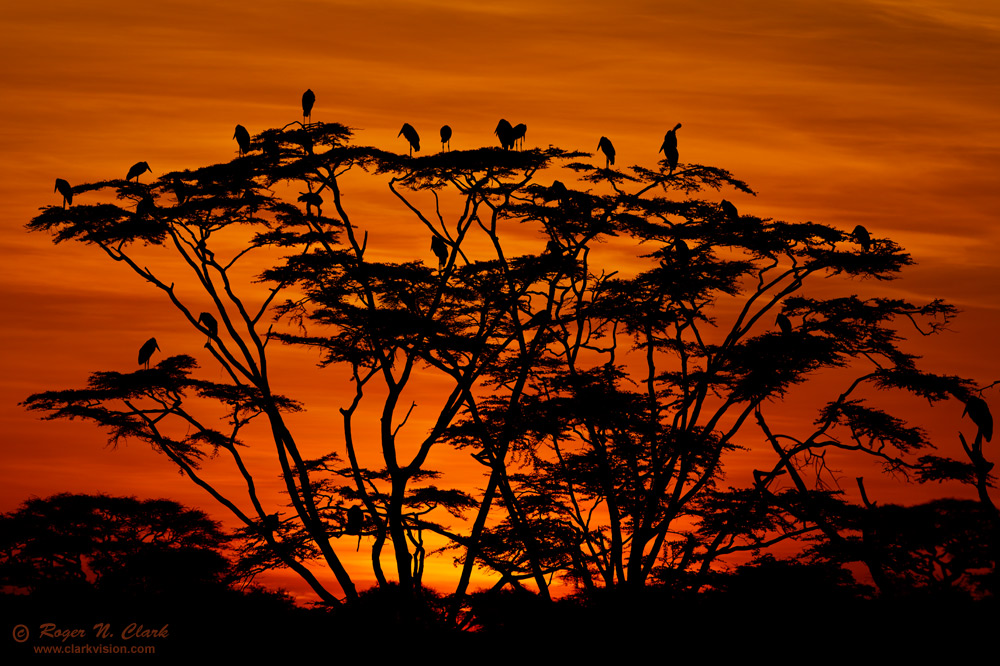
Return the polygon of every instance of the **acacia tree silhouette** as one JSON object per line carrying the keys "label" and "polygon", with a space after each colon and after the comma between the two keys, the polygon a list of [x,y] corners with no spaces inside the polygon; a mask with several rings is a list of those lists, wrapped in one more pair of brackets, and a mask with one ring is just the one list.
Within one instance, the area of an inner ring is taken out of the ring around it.
{"label": "acacia tree silhouette", "polygon": [[[665,581],[693,587],[721,556],[797,537],[844,538],[824,507],[834,498],[809,472],[826,447],[837,446],[882,460],[892,469],[920,468],[909,456],[930,444],[923,434],[854,397],[862,386],[911,391],[935,401],[947,396],[926,386],[936,380],[968,394],[972,382],[923,374],[900,346],[897,321],[936,333],[955,313],[940,300],[918,306],[896,299],[802,296],[806,284],[824,277],[890,279],[912,260],[890,239],[876,238],[861,248],[853,235],[828,226],[728,214],[697,195],[725,188],[754,193],[723,169],[661,160],[656,168],[603,169],[581,160],[589,155],[555,148],[511,151],[508,145],[414,157],[351,144],[351,131],[338,123],[294,123],[254,136],[247,152],[228,163],[164,175],[152,184],[115,180],[74,187],[74,207],[49,206],[27,227],[94,245],[166,294],[231,380],[225,383],[196,379],[194,358],[175,355],[144,371],[95,373],[86,389],[32,395],[25,404],[51,418],[86,417],[111,430],[111,439],[145,440],[243,521],[247,570],[290,566],[330,605],[340,601],[315,575],[317,559],[329,567],[348,601],[359,595],[333,544],[336,537],[359,532],[352,507],[363,506],[362,534],[372,537],[371,569],[379,584],[412,596],[421,589],[427,531],[448,538],[463,565],[454,599],[461,604],[476,565],[500,574],[499,587],[530,582],[545,600],[554,576],[586,587],[634,588]],[[323,365],[348,369],[355,396],[342,408],[341,447],[311,460],[285,420],[300,405],[274,391],[267,347],[272,340],[321,350]],[[417,258],[403,263],[370,260],[365,223],[354,223],[341,195],[347,173],[387,179],[389,191],[432,237],[437,270]],[[821,411],[817,432],[800,439],[772,433],[766,416],[789,390],[830,368],[858,370],[842,392]],[[258,418],[266,422],[292,512],[286,517],[263,505],[243,455],[245,427]],[[746,445],[739,437],[751,415],[775,453],[774,465],[749,488],[722,488],[724,466]],[[441,475],[425,467],[434,446],[466,449],[485,469],[487,484],[478,495],[430,483]],[[203,314],[136,257],[140,243],[162,247],[185,264],[216,309]],[[427,433],[412,433],[406,392],[429,373],[443,386]],[[224,450],[245,482],[246,496],[237,499],[201,473],[200,460]],[[362,405],[378,402],[378,442],[362,446],[357,434]],[[266,293],[236,282],[237,270],[257,254]],[[240,232],[252,234],[243,249],[225,254],[218,240]],[[642,268],[627,276],[615,264],[628,251]],[[191,406],[208,402],[222,409],[215,424]],[[444,525],[441,511],[472,520],[467,529]],[[786,471],[793,486],[775,494],[770,484]],[[382,568],[387,541],[395,564],[394,581]],[[571,182],[538,183],[546,169]],[[119,203],[85,203],[83,199],[112,194]],[[795,325],[773,330],[778,311]],[[140,219],[129,208],[153,200]],[[877,576],[878,564],[861,556]]]}

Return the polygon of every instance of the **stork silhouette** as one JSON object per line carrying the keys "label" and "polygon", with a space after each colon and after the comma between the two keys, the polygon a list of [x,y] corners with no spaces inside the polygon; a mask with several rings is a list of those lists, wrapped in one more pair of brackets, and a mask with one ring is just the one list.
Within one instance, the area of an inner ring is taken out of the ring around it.
{"label": "stork silhouette", "polygon": [[562,204],[568,197],[568,190],[562,182],[558,180],[554,180],[548,191],[549,199],[556,199]]}
{"label": "stork silhouette", "polygon": [[218,323],[214,316],[207,312],[202,312],[199,316],[197,321],[205,328],[211,338],[218,338]]}
{"label": "stork silhouette", "polygon": [[783,335],[784,334],[787,335],[792,333],[793,327],[789,318],[783,313],[779,313],[776,318],[776,322]]}
{"label": "stork silhouette", "polygon": [[508,150],[514,147],[515,141],[513,137],[514,133],[514,130],[510,123],[505,119],[501,119],[498,123],[494,133],[498,138],[503,149]]}
{"label": "stork silhouette", "polygon": [[731,221],[737,221],[739,218],[739,214],[736,206],[727,200],[723,199],[720,203],[720,209],[727,219]]}
{"label": "stork silhouette", "polygon": [[993,431],[993,418],[988,405],[985,400],[977,396],[970,396],[965,403],[965,408],[962,415],[963,417],[967,414],[976,426],[983,437],[987,442],[991,442]]}
{"label": "stork silhouette", "polygon": [[615,150],[610,140],[607,137],[603,136],[599,139],[598,149],[602,151],[606,157],[606,169],[615,163]]}
{"label": "stork silhouette", "polygon": [[315,95],[311,89],[307,89],[302,96],[303,124],[306,124],[307,118],[311,124],[311,113],[316,99]]}
{"label": "stork silhouette", "polygon": [[447,247],[443,240],[438,236],[436,235],[432,237],[431,248],[439,260],[439,270],[443,269],[448,259],[448,252]]}
{"label": "stork silhouette", "polygon": [[448,125],[443,125],[440,130],[440,135],[442,146],[442,151],[445,150],[446,143],[448,148],[450,151],[450,140],[452,136],[452,128]]}
{"label": "stork silhouette", "polygon": [[126,179],[127,181],[135,178],[137,183],[140,175],[148,171],[151,172],[151,169],[145,161],[135,163],[129,170]]}
{"label": "stork silhouette", "polygon": [[527,129],[526,124],[520,123],[512,127],[511,134],[512,141],[516,145],[519,140],[520,142],[520,147],[523,151],[523,144]]}
{"label": "stork silhouette", "polygon": [[135,213],[136,217],[141,218],[151,216],[156,209],[155,202],[151,194],[147,192],[137,203]]}
{"label": "stork silhouette", "polygon": [[59,192],[63,198],[63,207],[65,208],[70,205],[72,205],[73,193],[72,188],[66,180],[59,178],[55,179],[55,187],[54,192]]}
{"label": "stork silhouette", "polygon": [[147,370],[149,366],[149,361],[154,351],[160,351],[155,337],[146,341],[139,350],[138,359],[138,364],[144,365]]}
{"label": "stork silhouette", "polygon": [[870,235],[866,228],[861,225],[857,225],[851,234],[857,243],[861,245],[864,251],[867,252],[870,250],[872,243]]}
{"label": "stork silhouette", "polygon": [[233,138],[237,141],[239,149],[239,153],[241,156],[247,154],[250,149],[250,137],[249,133],[245,127],[239,124],[235,128]]}
{"label": "stork silhouette", "polygon": [[180,178],[173,178],[171,182],[171,188],[176,198],[178,204],[182,204],[187,198],[186,185]]}
{"label": "stork silhouette", "polygon": [[670,130],[665,134],[663,142],[659,151],[664,153],[665,157],[670,167],[670,174],[676,167],[678,162],[679,156],[677,145],[676,131],[682,126],[679,122],[674,128]]}
{"label": "stork silhouette", "polygon": [[404,123],[400,131],[397,135],[397,137],[401,135],[407,140],[410,146],[410,157],[415,149],[418,153],[420,149],[419,142],[419,135],[413,126],[408,123]]}

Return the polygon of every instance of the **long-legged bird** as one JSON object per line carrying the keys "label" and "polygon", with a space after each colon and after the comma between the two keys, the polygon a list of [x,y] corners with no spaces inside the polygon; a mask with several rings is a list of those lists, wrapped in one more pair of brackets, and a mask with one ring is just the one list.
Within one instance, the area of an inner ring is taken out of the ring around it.
{"label": "long-legged bird", "polygon": [[154,351],[160,351],[159,347],[155,338],[151,338],[145,342],[140,349],[138,356],[138,363],[145,366],[147,370],[149,366],[149,361]]}
{"label": "long-legged bird", "polygon": [[494,133],[498,138],[503,149],[508,150],[513,148],[515,141],[513,137],[514,133],[513,127],[511,125],[506,119],[501,119],[498,123]]}
{"label": "long-legged bird", "polygon": [[440,135],[442,146],[442,150],[445,150],[445,145],[450,151],[450,140],[452,136],[452,128],[448,125],[443,125],[440,130]]}
{"label": "long-legged bird", "polygon": [[670,130],[665,134],[663,142],[659,151],[664,153],[670,167],[670,174],[676,167],[678,162],[679,156],[677,144],[676,130],[680,129],[682,125],[679,122],[674,128]]}
{"label": "long-legged bird", "polygon": [[214,316],[207,312],[202,312],[197,320],[207,331],[210,337],[214,338],[218,338],[218,323]]}
{"label": "long-legged bird", "polygon": [[415,149],[418,153],[420,149],[419,140],[419,135],[413,126],[408,123],[404,123],[400,131],[397,135],[397,137],[401,135],[408,141],[410,148],[410,157]]}
{"label": "long-legged bird", "polygon": [[608,168],[615,163],[615,150],[610,140],[606,137],[602,136],[599,141],[598,148],[600,150],[606,155],[606,168]]}
{"label": "long-legged bird", "polygon": [[966,401],[963,413],[963,418],[967,413],[987,442],[991,441],[993,432],[993,418],[988,405],[985,400],[977,396],[971,396]]}
{"label": "long-legged bird", "polygon": [[851,234],[854,239],[863,249],[866,253],[870,250],[872,243],[870,235],[866,228],[861,225],[857,225]]}
{"label": "long-legged bird", "polygon": [[307,120],[311,123],[311,113],[316,99],[315,95],[311,89],[307,89],[302,96],[303,123],[305,124]]}
{"label": "long-legged bird", "polygon": [[128,171],[126,179],[127,181],[135,178],[137,182],[140,175],[148,171],[152,172],[147,162],[143,161],[135,163]]}
{"label": "long-legged bird", "polygon": [[512,128],[511,135],[512,140],[515,145],[520,141],[520,147],[523,151],[523,145],[527,129],[526,124],[522,123],[519,123]]}
{"label": "long-legged bird", "polygon": [[431,248],[439,260],[439,270],[443,269],[448,259],[448,252],[447,247],[443,240],[438,236],[434,235],[432,239]]}
{"label": "long-legged bird", "polygon": [[250,137],[249,133],[245,127],[239,124],[235,128],[235,130],[233,138],[237,141],[239,149],[239,153],[241,156],[247,154],[250,149]]}
{"label": "long-legged bird", "polygon": [[64,208],[72,204],[73,194],[72,188],[66,180],[59,178],[55,179],[55,187],[54,192],[58,192],[62,195]]}

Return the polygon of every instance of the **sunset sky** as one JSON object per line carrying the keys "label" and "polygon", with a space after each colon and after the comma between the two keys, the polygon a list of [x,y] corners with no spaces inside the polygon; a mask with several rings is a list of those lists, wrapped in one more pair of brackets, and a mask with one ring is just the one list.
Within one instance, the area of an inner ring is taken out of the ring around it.
{"label": "sunset sky", "polygon": [[[445,122],[454,128],[453,151],[494,144],[493,130],[499,117],[528,124],[526,145],[594,152],[600,135],[613,139],[620,165],[655,166],[663,133],[679,121],[680,161],[719,166],[748,182],[758,196],[724,192],[743,212],[790,221],[817,221],[850,230],[857,224],[900,243],[918,262],[883,292],[922,303],[940,296],[963,311],[947,334],[913,342],[929,371],[966,376],[986,385],[1000,379],[995,326],[1000,318],[1000,5],[991,0],[728,0],[697,3],[668,0],[345,1],[323,0],[262,3],[227,1],[11,1],[0,12],[3,102],[0,106],[0,288],[3,300],[0,388],[0,510],[11,511],[27,497],[65,491],[171,497],[233,524],[220,507],[161,457],[138,445],[107,449],[103,433],[85,422],[44,422],[17,404],[39,390],[81,387],[93,370],[134,370],[138,345],[155,334],[166,354],[203,344],[157,292],[93,247],[53,243],[23,227],[42,207],[61,203],[52,186],[57,176],[74,184],[124,177],[129,165],[144,159],[157,177],[165,172],[227,161],[236,156],[232,128],[239,122],[254,134],[301,118],[300,95],[308,87],[317,93],[313,120],[350,125],[359,144],[406,152],[399,128],[406,121],[420,130],[425,153],[438,150],[437,130]],[[347,192],[358,224],[373,224],[373,246],[385,257],[432,260],[425,234],[411,235],[412,221],[385,193]],[[335,371],[317,372],[310,354],[290,351],[278,375],[315,416],[337,413],[329,385],[344,378]],[[912,418],[935,434],[943,454],[958,452],[957,430],[973,434],[953,400],[929,410],[910,405]],[[921,501],[944,492],[885,479],[874,490],[883,502]],[[330,440],[319,418],[301,422],[306,436]],[[223,379],[205,354],[199,357],[208,379]],[[1000,416],[1000,387],[983,395]],[[460,472],[461,460],[438,461]]]}

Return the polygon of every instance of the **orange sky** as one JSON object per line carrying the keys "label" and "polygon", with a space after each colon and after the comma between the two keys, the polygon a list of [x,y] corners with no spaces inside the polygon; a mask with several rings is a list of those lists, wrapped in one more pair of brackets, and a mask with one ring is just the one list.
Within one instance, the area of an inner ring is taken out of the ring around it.
{"label": "orange sky", "polygon": [[[838,0],[693,3],[657,0],[460,2],[456,0],[389,2],[289,1],[264,9],[242,2],[35,1],[7,3],[0,18],[3,102],[0,106],[0,286],[4,304],[0,385],[0,512],[14,509],[25,497],[63,491],[169,496],[225,518],[201,491],[140,445],[107,451],[102,433],[83,423],[42,422],[16,404],[35,391],[81,386],[92,370],[133,368],[136,347],[153,333],[174,350],[190,344],[191,333],[156,294],[92,247],[52,246],[47,237],[23,231],[39,207],[60,202],[51,189],[56,176],[77,183],[124,176],[129,165],[145,159],[158,174],[233,158],[233,126],[240,122],[253,133],[298,119],[300,94],[309,86],[317,95],[313,119],[357,127],[357,142],[403,152],[399,126],[408,121],[422,133],[425,151],[437,149],[436,129],[446,122],[454,128],[453,150],[493,144],[492,130],[500,116],[529,126],[525,145],[594,151],[601,134],[614,140],[620,165],[654,166],[663,133],[678,121],[681,160],[724,167],[753,186],[759,197],[724,192],[744,212],[793,221],[814,220],[850,230],[856,223],[902,244],[919,262],[887,291],[920,302],[941,296],[964,311],[949,334],[918,343],[929,370],[969,376],[984,384],[1000,379],[1000,362],[994,350],[1000,295],[997,212],[1000,208],[1000,5],[985,1]],[[372,220],[373,245],[386,256],[409,257],[415,238],[409,218],[384,196],[361,190],[347,193],[358,224]],[[317,416],[335,412],[328,386],[340,375],[314,372],[312,356],[289,351],[283,376]],[[943,452],[956,451],[961,405],[953,401],[928,413],[909,405],[940,438]],[[883,502],[918,498],[909,487],[887,480],[880,489]],[[330,435],[315,421],[303,421],[304,432],[321,442]],[[997,414],[1000,402],[995,388],[985,395]]]}

